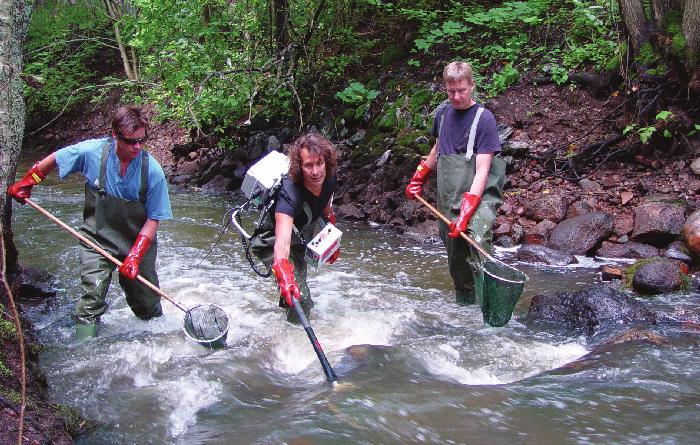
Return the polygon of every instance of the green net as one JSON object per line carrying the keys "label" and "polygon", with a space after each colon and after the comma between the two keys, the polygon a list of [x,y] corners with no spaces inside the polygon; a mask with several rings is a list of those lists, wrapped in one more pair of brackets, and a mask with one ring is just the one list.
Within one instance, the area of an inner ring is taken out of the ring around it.
{"label": "green net", "polygon": [[484,276],[482,310],[483,318],[485,322],[492,326],[497,327],[503,326],[508,323],[512,315],[514,309],[522,293],[525,284],[528,280],[527,275],[520,271],[504,263],[496,261],[486,261],[483,265]]}

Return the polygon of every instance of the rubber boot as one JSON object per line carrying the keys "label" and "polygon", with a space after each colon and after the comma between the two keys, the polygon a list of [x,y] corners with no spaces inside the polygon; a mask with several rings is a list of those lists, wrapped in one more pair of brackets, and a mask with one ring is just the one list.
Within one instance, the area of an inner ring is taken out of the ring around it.
{"label": "rubber boot", "polygon": [[455,289],[455,295],[456,303],[462,305],[470,305],[476,303],[476,296],[474,288],[463,288],[461,289]]}
{"label": "rubber boot", "polygon": [[75,335],[76,339],[81,340],[97,337],[97,327],[96,323],[85,323],[75,322]]}

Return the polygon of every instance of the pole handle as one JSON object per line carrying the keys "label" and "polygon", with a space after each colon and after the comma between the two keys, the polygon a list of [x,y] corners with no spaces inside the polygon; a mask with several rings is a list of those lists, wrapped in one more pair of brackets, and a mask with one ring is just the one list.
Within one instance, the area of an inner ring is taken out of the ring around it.
{"label": "pole handle", "polygon": [[[485,257],[489,260],[493,262],[497,262],[497,260],[490,254],[480,245],[465,233],[464,232],[460,232],[461,237],[470,244],[477,250]],[[452,222],[441,213],[441,212],[431,205],[423,198],[417,194],[413,196],[430,210],[438,217],[449,226]]]}
{"label": "pole handle", "polygon": [[[123,263],[113,256],[97,244],[66,224],[58,218],[28,198],[26,197],[25,202],[58,225],[60,227],[99,253],[119,267],[123,264]],[[135,278],[148,287],[157,294],[168,301],[181,310],[186,313],[186,309],[177,303],[170,297],[149,281],[140,275]]]}
{"label": "pole handle", "polygon": [[296,298],[292,297],[293,306],[295,311],[300,320],[315,351],[328,381],[333,382],[338,380],[338,378],[327,359],[319,342],[307,318],[304,313],[300,303]]}

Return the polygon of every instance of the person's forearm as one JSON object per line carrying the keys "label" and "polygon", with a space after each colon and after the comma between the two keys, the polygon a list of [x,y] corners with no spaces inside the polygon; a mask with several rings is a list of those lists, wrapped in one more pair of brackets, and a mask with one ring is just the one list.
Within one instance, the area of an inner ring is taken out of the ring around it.
{"label": "person's forearm", "polygon": [[293,219],[288,215],[280,213],[275,213],[275,241],[273,250],[274,260],[275,261],[282,259],[289,259],[291,242]]}
{"label": "person's forearm", "polygon": [[484,191],[488,177],[493,154],[489,153],[490,154],[476,154],[476,161],[475,176],[470,189],[469,193],[481,197]]}
{"label": "person's forearm", "polygon": [[147,219],[140,231],[139,234],[145,236],[151,240],[155,238],[158,226],[160,225],[158,220]]}
{"label": "person's forearm", "polygon": [[437,166],[437,150],[438,142],[436,141],[435,145],[434,145],[429,154],[424,161],[428,167],[432,170],[435,170]]}
{"label": "person's forearm", "polygon": [[57,165],[56,160],[56,156],[55,152],[54,152],[38,162],[37,166],[43,175],[47,175],[56,169]]}

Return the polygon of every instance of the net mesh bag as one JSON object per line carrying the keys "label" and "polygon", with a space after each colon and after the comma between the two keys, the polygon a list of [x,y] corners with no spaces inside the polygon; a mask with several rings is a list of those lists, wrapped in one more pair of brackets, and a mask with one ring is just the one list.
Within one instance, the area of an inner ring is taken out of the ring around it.
{"label": "net mesh bag", "polygon": [[522,293],[525,284],[528,280],[527,275],[520,271],[502,262],[491,261],[487,261],[483,263],[484,278],[482,312],[484,321],[490,325],[496,327],[504,326],[510,319],[514,309]]}
{"label": "net mesh bag", "polygon": [[217,306],[210,304],[203,304],[194,307],[187,311],[184,321],[183,326],[185,333],[192,339],[201,343],[209,343],[222,340],[227,335],[229,320],[225,312]]}

